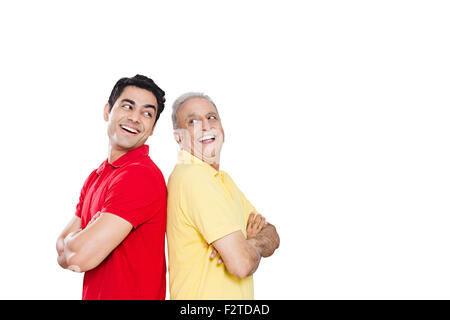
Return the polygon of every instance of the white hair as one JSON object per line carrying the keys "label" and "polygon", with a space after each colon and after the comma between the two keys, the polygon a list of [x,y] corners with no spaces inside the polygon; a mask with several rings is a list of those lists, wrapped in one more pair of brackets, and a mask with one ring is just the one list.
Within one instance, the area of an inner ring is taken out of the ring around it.
{"label": "white hair", "polygon": [[184,94],[183,94],[177,98],[174,102],[172,106],[172,118],[173,128],[177,130],[177,113],[179,108],[183,103],[192,98],[201,98],[206,100],[212,104],[216,109],[217,111],[217,108],[215,104],[211,98],[207,95],[201,92],[188,92]]}

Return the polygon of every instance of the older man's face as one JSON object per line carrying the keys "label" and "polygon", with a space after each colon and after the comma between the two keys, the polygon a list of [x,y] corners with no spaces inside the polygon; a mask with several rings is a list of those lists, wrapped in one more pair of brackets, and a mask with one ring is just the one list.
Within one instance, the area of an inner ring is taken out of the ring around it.
{"label": "older man's face", "polygon": [[181,146],[185,150],[211,165],[220,163],[220,151],[222,147],[224,139],[224,133],[220,119],[217,110],[214,105],[204,98],[199,98],[195,97],[189,99],[182,104],[177,111],[177,120],[178,130],[176,132],[177,141]]}

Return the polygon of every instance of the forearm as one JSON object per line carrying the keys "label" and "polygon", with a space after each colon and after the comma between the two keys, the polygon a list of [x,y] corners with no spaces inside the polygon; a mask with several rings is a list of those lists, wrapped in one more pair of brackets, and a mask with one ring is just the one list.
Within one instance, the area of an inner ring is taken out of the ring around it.
{"label": "forearm", "polygon": [[256,247],[246,240],[243,233],[239,230],[223,237],[213,242],[214,247],[220,255],[221,259],[225,265],[226,269],[232,274],[240,278],[244,278],[254,273],[258,267],[261,257],[260,251]]}
{"label": "forearm", "polygon": [[63,230],[57,239],[56,243],[56,247],[57,253],[58,254],[57,261],[60,266],[65,269],[68,268],[67,260],[66,255],[64,252],[65,246],[65,238],[70,234],[77,231],[81,230],[81,220],[78,216],[74,216]]}
{"label": "forearm", "polygon": [[87,268],[92,266],[92,259],[86,259],[90,257],[86,252],[86,250],[93,246],[88,243],[89,237],[84,236],[86,232],[100,215],[96,214],[84,229],[81,228],[81,220],[75,218],[75,223],[66,227],[57,240],[56,247],[58,254],[57,262],[63,268],[78,272],[83,272],[88,270]]}
{"label": "forearm", "polygon": [[68,261],[67,256],[64,252],[63,254],[59,255],[57,259],[58,263],[62,268],[71,270],[77,272],[81,272],[81,271],[78,266],[74,265],[69,265],[69,259]]}
{"label": "forearm", "polygon": [[61,254],[58,254],[57,261],[60,266],[65,269],[69,268],[68,267],[67,260],[65,255],[63,251]]}
{"label": "forearm", "polygon": [[280,239],[275,227],[271,224],[267,224],[257,235],[253,237],[246,240],[259,251],[262,257],[267,257],[271,256],[278,247],[280,243]]}
{"label": "forearm", "polygon": [[128,221],[116,215],[108,213],[100,213],[94,221],[94,217],[83,230],[79,229],[68,234],[64,239],[64,249],[63,254],[69,270],[80,272],[84,272],[92,269],[96,267],[124,240],[131,231],[133,227]]}
{"label": "forearm", "polygon": [[60,266],[65,269],[69,269],[73,271],[80,271],[79,268],[72,263],[71,259],[75,254],[73,247],[73,240],[75,235],[82,231],[79,229],[68,234],[60,236],[57,241],[57,246],[58,256],[57,261]]}
{"label": "forearm", "polygon": [[89,226],[87,228],[70,233],[64,240],[64,256],[66,260],[67,268],[73,271],[78,272],[84,272],[89,270],[97,266],[103,259],[97,249],[96,251],[95,241],[89,241],[91,240],[89,236],[86,232],[86,230]]}
{"label": "forearm", "polygon": [[261,258],[262,254],[259,248],[252,244],[252,242],[247,240],[248,246],[249,246],[248,255],[248,263],[247,272],[241,277],[243,278],[252,275],[257,269],[259,265]]}

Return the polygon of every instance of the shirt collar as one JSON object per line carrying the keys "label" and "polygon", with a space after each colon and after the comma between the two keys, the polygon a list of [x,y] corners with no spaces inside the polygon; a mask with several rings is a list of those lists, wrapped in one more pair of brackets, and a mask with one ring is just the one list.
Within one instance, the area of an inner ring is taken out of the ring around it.
{"label": "shirt collar", "polygon": [[213,176],[217,176],[222,177],[224,174],[224,172],[219,170],[219,172],[210,165],[200,159],[183,149],[178,152],[178,163],[183,164],[194,164],[199,165],[208,169]]}
{"label": "shirt collar", "polygon": [[109,163],[107,158],[104,162],[103,162],[97,170],[97,174],[101,174],[101,173],[105,168],[108,164],[109,165],[114,168],[120,168],[120,167],[129,163],[134,162],[148,156],[149,150],[149,146],[147,145],[143,145],[126,153],[112,163]]}

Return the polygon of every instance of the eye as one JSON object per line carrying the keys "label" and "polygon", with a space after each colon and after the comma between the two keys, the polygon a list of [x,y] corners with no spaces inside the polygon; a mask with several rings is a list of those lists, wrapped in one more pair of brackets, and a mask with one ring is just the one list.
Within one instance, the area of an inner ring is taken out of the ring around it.
{"label": "eye", "polygon": [[122,106],[124,108],[130,110],[132,109],[132,106],[128,104],[126,104]]}
{"label": "eye", "polygon": [[214,115],[212,115],[208,117],[208,120],[217,120],[217,117]]}
{"label": "eye", "polygon": [[150,112],[146,111],[144,112],[144,116],[152,118],[152,116],[153,116]]}

